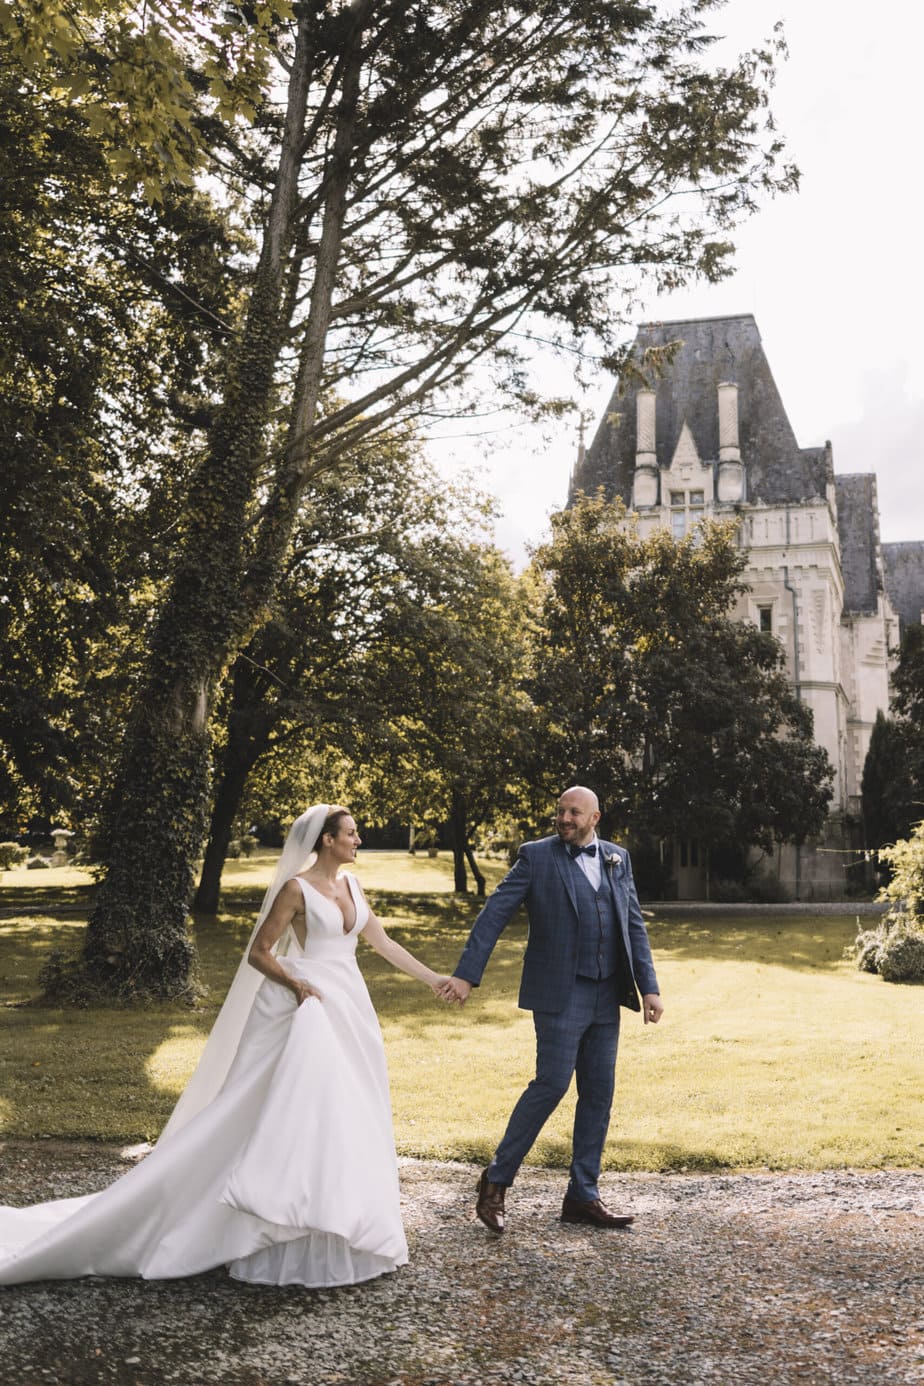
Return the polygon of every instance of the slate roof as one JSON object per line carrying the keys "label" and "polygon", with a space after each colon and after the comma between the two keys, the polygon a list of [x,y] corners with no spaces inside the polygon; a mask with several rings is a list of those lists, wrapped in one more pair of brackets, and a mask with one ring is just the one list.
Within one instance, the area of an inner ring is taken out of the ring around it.
{"label": "slate roof", "polygon": [[886,590],[899,617],[902,632],[910,625],[919,623],[924,609],[924,541],[882,544],[882,555]]}
{"label": "slate roof", "polygon": [[[730,381],[739,385],[740,452],[746,468],[746,501],[771,504],[793,503],[823,496],[834,475],[829,447],[800,449],[785,411],[764,352],[754,316],[748,314],[730,317],[671,321],[641,326],[633,348],[633,360],[640,362],[646,346],[680,342],[675,357],[662,376],[649,382],[657,390],[656,441],[658,465],[669,466],[685,419],[689,425],[702,462],[718,459],[718,383]],[[617,495],[630,505],[636,448],[636,394],[640,382],[624,378],[617,385],[607,411],[586,454],[580,459],[572,478],[570,499],[579,491],[595,492],[601,486],[609,497]]]}
{"label": "slate roof", "polygon": [[835,482],[841,565],[844,582],[843,614],[874,614],[877,610],[880,585],[877,563],[878,534],[878,501],[875,474],[845,474],[836,477]]}

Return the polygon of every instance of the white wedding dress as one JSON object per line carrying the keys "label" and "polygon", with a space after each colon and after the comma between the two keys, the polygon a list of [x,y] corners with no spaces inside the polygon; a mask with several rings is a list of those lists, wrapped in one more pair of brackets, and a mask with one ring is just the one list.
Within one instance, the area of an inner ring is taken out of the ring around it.
{"label": "white wedding dress", "polygon": [[356,1283],[393,1270],[407,1262],[384,1050],[379,1024],[355,959],[357,938],[368,919],[369,910],[354,878],[347,876],[357,918],[348,933],[339,907],[298,876],[305,902],[306,944],[302,950],[294,933],[282,967],[307,979],[322,994],[297,1005],[291,991],[267,978],[260,984],[228,1075],[217,1096],[185,1125],[165,1136],[144,1160],[101,1193],[18,1209],[0,1208],[0,1284],[95,1275],[171,1278],[195,1274],[225,1263],[236,1279],[263,1284],[321,1287]]}

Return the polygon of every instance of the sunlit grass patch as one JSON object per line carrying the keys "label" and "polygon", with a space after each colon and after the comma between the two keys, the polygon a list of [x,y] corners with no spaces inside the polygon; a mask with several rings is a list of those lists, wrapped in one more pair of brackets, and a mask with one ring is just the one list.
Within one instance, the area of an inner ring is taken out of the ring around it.
{"label": "sunlit grass patch", "polygon": [[93,875],[89,867],[83,866],[68,865],[59,867],[28,869],[24,866],[10,869],[0,872],[0,892],[8,887],[20,890],[43,889],[67,889],[77,887],[87,887],[93,884]]}
{"label": "sunlit grass patch", "polygon": [[200,1057],[207,1035],[207,1029],[188,1024],[172,1025],[169,1033],[145,1061],[144,1068],[147,1079],[154,1088],[176,1101],[186,1084]]}

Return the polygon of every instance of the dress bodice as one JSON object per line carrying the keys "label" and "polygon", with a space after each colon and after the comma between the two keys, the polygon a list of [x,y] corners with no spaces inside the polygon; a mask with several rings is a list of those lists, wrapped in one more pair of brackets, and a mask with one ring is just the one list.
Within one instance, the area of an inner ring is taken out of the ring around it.
{"label": "dress bodice", "polygon": [[290,957],[299,955],[315,958],[351,955],[355,950],[358,937],[369,917],[369,908],[355,878],[349,873],[344,873],[356,913],[354,927],[346,932],[344,928],[344,918],[339,906],[302,877],[294,877],[300,884],[305,907],[306,941],[303,949],[293,931],[293,945],[288,953]]}

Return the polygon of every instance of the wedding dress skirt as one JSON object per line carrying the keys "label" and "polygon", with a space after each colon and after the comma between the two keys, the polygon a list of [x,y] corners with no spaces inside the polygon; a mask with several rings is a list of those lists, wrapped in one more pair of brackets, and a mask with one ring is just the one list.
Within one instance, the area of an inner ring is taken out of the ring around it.
{"label": "wedding dress skirt", "polygon": [[174,1278],[228,1264],[231,1276],[248,1282],[322,1287],[356,1283],[396,1269],[407,1261],[384,1051],[379,1024],[355,959],[357,937],[368,918],[368,908],[352,876],[348,878],[356,910],[355,927],[345,934],[341,909],[298,876],[305,902],[307,933],[304,951],[296,940],[281,965],[306,979],[322,994],[297,1005],[291,991],[267,978],[259,988],[228,1075],[218,1095],[186,1125],[167,1135],[143,1161],[101,1193],[18,1209],[0,1208],[0,1284],[91,1275]]}

